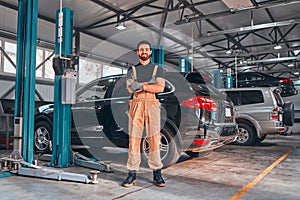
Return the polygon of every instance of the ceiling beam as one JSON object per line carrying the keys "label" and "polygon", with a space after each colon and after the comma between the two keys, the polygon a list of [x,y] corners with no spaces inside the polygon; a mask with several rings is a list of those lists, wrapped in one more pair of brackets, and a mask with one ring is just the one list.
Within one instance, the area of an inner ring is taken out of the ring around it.
{"label": "ceiling beam", "polygon": [[[164,12],[166,13],[162,14],[160,25],[160,29],[161,29],[159,36],[160,34],[159,38],[158,42],[157,42],[159,46],[161,42],[163,27],[164,29],[166,21],[168,14],[168,12]],[[168,0],[167,2],[166,0],[165,7],[166,10],[170,8],[170,6],[171,8],[173,4],[173,0]]]}
{"label": "ceiling beam", "polygon": [[[141,19],[147,17],[154,16],[171,12],[177,11],[181,9],[182,9],[182,7],[178,5],[179,6],[175,6],[169,9],[163,9],[160,7],[153,6],[149,4],[144,6],[146,7],[150,7],[158,9],[160,11],[151,12],[146,14],[135,16],[127,16],[125,21],[131,21],[135,19]],[[107,26],[113,24],[112,22],[103,24],[102,23],[113,18],[116,18],[118,14],[115,14],[111,16],[93,23],[80,28],[83,30],[92,29],[93,29]],[[202,5],[218,1],[220,0],[208,0],[202,2],[194,3],[194,6]],[[131,8],[126,11],[124,10],[121,12],[125,13],[128,11],[132,9],[133,8]],[[188,5],[190,6],[185,6],[185,8],[193,7],[193,5]]]}
{"label": "ceiling beam", "polygon": [[[279,41],[283,40],[285,44],[287,47],[287,48],[291,48],[290,47],[286,40],[285,35],[284,36],[282,32],[278,27],[277,30],[280,35],[280,37],[281,37]],[[268,15],[272,21],[273,23],[275,20],[270,11],[268,10],[270,9],[266,9],[266,11]],[[299,22],[294,24],[298,24],[300,22],[299,18],[297,21]],[[295,56],[293,52],[290,52],[294,55],[292,56]],[[276,35],[276,32],[275,33]]]}
{"label": "ceiling beam", "polygon": [[181,19],[174,22],[175,25],[180,25],[194,22],[204,20],[215,18],[222,17],[238,13],[238,12],[242,12],[256,9],[271,8],[271,7],[282,6],[296,3],[300,3],[300,1],[298,0],[289,0],[291,1],[286,1],[278,3],[271,3],[259,5],[251,7],[238,9],[231,9],[229,10],[216,13],[214,13],[206,15],[202,15],[195,17],[186,16],[184,19]]}
{"label": "ceiling beam", "polygon": [[207,32],[207,36],[214,36],[226,34],[241,32],[256,30],[264,29],[269,28],[284,26],[293,25],[291,24],[296,24],[300,23],[300,19],[291,19],[291,20],[275,22],[269,23],[261,24],[250,26],[242,27],[233,29],[218,31],[209,31]]}

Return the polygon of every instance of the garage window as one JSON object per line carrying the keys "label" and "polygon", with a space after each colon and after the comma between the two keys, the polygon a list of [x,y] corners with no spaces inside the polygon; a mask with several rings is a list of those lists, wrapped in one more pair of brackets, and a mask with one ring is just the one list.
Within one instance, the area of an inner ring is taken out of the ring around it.
{"label": "garage window", "polygon": [[4,44],[4,49],[8,57],[4,56],[4,72],[11,73],[16,73],[15,65],[16,63],[16,51],[17,47],[15,43],[5,41]]}
{"label": "garage window", "polygon": [[93,84],[92,84],[86,87],[82,93],[77,97],[77,101],[79,102],[88,101],[95,101],[106,98],[105,97],[105,94],[107,90],[109,85],[112,84],[108,81],[110,80],[105,80],[97,82],[96,80]]}

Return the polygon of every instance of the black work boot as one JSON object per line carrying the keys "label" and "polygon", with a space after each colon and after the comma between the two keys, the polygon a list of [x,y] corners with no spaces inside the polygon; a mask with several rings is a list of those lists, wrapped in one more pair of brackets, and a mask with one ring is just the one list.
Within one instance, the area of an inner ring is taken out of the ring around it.
{"label": "black work boot", "polygon": [[136,184],[136,171],[129,171],[128,174],[127,178],[126,178],[122,184],[123,187],[130,187],[135,184]]}
{"label": "black work boot", "polygon": [[164,180],[161,174],[161,169],[156,169],[158,170],[154,170],[153,173],[153,181],[156,186],[160,187],[164,187],[166,185]]}

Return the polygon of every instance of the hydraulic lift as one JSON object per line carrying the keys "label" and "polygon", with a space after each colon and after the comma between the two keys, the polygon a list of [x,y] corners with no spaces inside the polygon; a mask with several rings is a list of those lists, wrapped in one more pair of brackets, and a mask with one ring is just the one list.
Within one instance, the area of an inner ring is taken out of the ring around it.
{"label": "hydraulic lift", "polygon": [[0,171],[9,171],[16,174],[41,178],[72,181],[87,183],[97,183],[99,171],[111,172],[110,163],[98,162],[92,160],[78,153],[72,152],[71,147],[71,105],[75,103],[75,99],[76,79],[79,57],[72,54],[73,11],[67,8],[62,8],[62,1],[59,9],[56,13],[56,46],[55,51],[56,55],[53,62],[53,67],[55,72],[54,89],[54,106],[53,129],[52,137],[53,141],[53,146],[50,166],[59,168],[73,165],[77,165],[93,169],[89,175],[85,175],[37,166],[37,162],[33,158],[34,124],[35,84],[36,49],[37,29],[38,5],[38,0],[18,0],[18,26],[17,49],[17,62],[16,81],[15,102],[14,125],[14,144],[13,151],[10,156],[1,159]]}

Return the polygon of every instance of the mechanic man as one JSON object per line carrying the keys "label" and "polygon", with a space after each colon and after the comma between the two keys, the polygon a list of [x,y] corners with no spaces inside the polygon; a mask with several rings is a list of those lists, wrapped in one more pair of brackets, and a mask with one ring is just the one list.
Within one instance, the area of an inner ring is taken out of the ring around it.
{"label": "mechanic man", "polygon": [[153,171],[153,181],[156,186],[163,187],[165,186],[165,182],[161,174],[161,169],[163,166],[160,156],[160,142],[161,138],[160,131],[160,102],[156,97],[156,93],[163,92],[165,84],[164,73],[163,69],[151,63],[151,57],[152,51],[150,42],[146,41],[139,41],[136,52],[139,58],[139,64],[130,68],[129,69],[127,75],[127,89],[133,95],[129,103],[129,144],[127,166],[128,171],[128,176],[122,184],[125,187],[129,187],[136,183],[136,173],[139,169],[139,166],[141,162],[140,145],[144,128],[145,128],[149,146],[149,154],[148,165]]}

